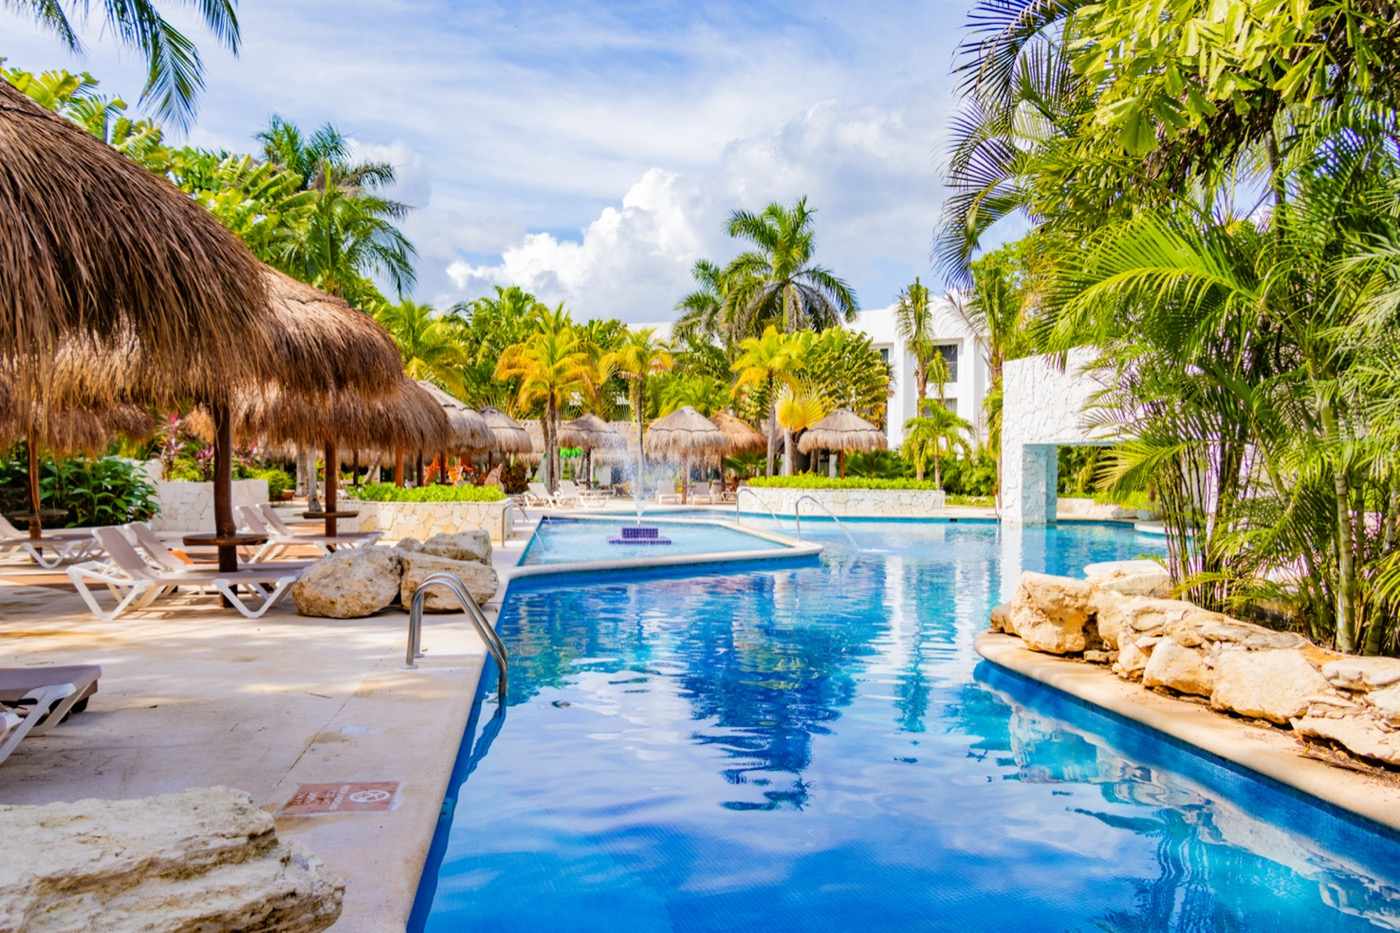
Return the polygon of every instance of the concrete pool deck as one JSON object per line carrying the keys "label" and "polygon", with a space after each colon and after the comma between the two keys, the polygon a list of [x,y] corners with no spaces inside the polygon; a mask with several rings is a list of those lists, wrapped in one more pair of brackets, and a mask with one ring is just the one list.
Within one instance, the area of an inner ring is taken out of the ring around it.
{"label": "concrete pool deck", "polygon": [[1166,735],[1341,809],[1400,833],[1400,779],[1389,779],[1340,767],[1306,755],[1299,741],[1285,730],[1247,723],[1218,713],[1201,704],[1167,696],[1124,680],[1105,668],[1028,650],[1018,637],[985,632],[976,639],[975,648],[987,661]]}
{"label": "concrete pool deck", "polygon": [[89,709],[46,735],[27,739],[0,769],[0,804],[37,804],[93,798],[129,798],[218,784],[244,790],[275,815],[302,784],[398,781],[397,797],[390,811],[277,817],[278,833],[312,850],[348,886],[338,931],[402,930],[409,914],[483,664],[484,647],[461,614],[425,616],[423,640],[427,653],[415,671],[403,669],[407,615],[394,609],[359,621],[301,618],[287,605],[254,622],[220,608],[213,597],[175,597],[110,624],[94,619],[58,577],[8,565],[0,568],[0,666],[100,663],[105,675]]}

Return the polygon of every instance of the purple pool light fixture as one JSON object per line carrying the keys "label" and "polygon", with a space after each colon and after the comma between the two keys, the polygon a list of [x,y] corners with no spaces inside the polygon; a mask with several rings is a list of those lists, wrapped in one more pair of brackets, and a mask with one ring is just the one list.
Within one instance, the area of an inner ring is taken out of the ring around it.
{"label": "purple pool light fixture", "polygon": [[609,544],[637,545],[669,545],[673,542],[669,538],[661,537],[659,526],[650,526],[636,525],[632,526],[623,526],[620,530],[620,537],[613,537],[609,539]]}

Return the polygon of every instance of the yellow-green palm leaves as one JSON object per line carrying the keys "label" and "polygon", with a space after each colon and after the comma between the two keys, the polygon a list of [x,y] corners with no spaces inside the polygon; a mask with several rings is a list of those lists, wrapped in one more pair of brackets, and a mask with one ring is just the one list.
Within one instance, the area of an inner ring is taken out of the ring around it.
{"label": "yellow-green palm leaves", "polygon": [[398,344],[405,372],[410,378],[428,380],[455,391],[459,386],[461,367],[466,360],[466,354],[453,329],[447,321],[435,315],[431,306],[408,301],[386,306],[374,316]]}
{"label": "yellow-green palm leaves", "polygon": [[955,449],[959,449],[967,456],[972,452],[966,436],[973,426],[942,404],[929,405],[924,416],[908,420],[905,425],[905,438],[900,453],[914,464],[917,479],[921,481],[929,464],[933,466],[935,483],[941,489],[941,459],[945,452],[951,453]]}
{"label": "yellow-green palm leaves", "polygon": [[517,408],[522,411],[538,404],[543,404],[542,432],[544,437],[545,484],[552,492],[558,485],[558,461],[557,439],[560,408],[573,396],[587,393],[589,358],[582,348],[578,335],[566,316],[560,315],[549,320],[556,326],[543,328],[521,342],[506,348],[494,372],[497,379],[516,378],[520,380],[516,401]]}
{"label": "yellow-green palm leaves", "polygon": [[[813,337],[809,332],[786,335],[779,332],[775,326],[769,325],[759,337],[745,338],[739,345],[739,354],[731,367],[736,376],[735,389],[736,393],[749,389],[762,391],[768,401],[771,425],[777,425],[777,386],[791,384]],[[774,463],[774,431],[769,429],[766,474],[772,476]],[[790,472],[791,451],[789,443],[785,460]]]}
{"label": "yellow-green palm leaves", "polygon": [[671,369],[674,362],[667,344],[655,336],[653,328],[630,330],[617,349],[608,354],[606,358],[613,366],[616,372],[629,382],[631,390],[633,414],[637,424],[639,444],[644,438],[648,381],[654,376]]}

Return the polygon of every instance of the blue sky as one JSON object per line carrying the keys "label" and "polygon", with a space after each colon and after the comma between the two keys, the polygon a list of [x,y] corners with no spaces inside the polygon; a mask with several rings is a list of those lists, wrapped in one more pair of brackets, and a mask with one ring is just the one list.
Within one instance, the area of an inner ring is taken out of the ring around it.
{"label": "blue sky", "polygon": [[[368,156],[390,159],[401,173],[399,196],[416,207],[405,228],[420,251],[416,297],[442,306],[507,283],[523,284],[549,300],[565,300],[579,317],[616,316],[635,322],[670,319],[696,257],[727,259],[736,249],[723,230],[729,210],[807,195],[817,210],[817,257],[853,283],[864,307],[884,307],[915,274],[936,280],[927,259],[940,199],[939,168],[954,100],[949,72],[967,4],[961,1],[904,3],[463,3],[355,0],[241,1],[244,51],[234,60],[191,23],[207,62],[209,87],[189,138],[194,144],[252,150],[252,136],[274,111],[309,127],[332,121]],[[0,54],[19,67],[88,69],[110,90],[134,97],[141,84],[141,61],[89,28],[87,54],[77,59],[24,18],[0,10]],[[190,22],[178,4],[166,0],[173,20]]]}

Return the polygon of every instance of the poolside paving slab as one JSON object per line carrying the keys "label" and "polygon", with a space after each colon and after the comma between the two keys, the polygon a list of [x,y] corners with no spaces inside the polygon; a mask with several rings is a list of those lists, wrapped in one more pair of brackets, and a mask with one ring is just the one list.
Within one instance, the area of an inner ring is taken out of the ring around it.
{"label": "poolside paving slab", "polygon": [[1035,652],[1023,647],[1019,637],[984,632],[976,641],[977,652],[990,662],[1150,728],[1395,831],[1400,831],[1400,777],[1374,775],[1331,765],[1307,754],[1298,739],[1287,731],[1249,723],[1213,711],[1199,703],[1170,697],[1124,680],[1103,667]]}
{"label": "poolside paving slab", "polygon": [[[404,667],[407,615],[396,610],[362,620],[307,619],[281,608],[254,622],[220,609],[214,597],[178,596],[110,624],[94,620],[71,591],[18,592],[0,581],[0,666],[100,663],[105,673],[89,709],[46,735],[28,738],[0,770],[0,804],[36,804],[92,798],[132,798],[220,784],[244,790],[275,816],[280,837],[302,843],[348,884],[339,931],[402,930],[407,920],[483,663],[484,647],[461,614],[425,617],[423,642],[428,653],[411,672]],[[361,807],[313,816],[278,814],[302,784],[398,784],[387,809]]]}

